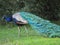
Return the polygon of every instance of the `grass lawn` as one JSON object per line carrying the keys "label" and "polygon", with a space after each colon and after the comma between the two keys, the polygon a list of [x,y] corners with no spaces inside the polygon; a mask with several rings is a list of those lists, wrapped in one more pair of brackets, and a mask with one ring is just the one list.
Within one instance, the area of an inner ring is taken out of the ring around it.
{"label": "grass lawn", "polygon": [[17,27],[8,28],[5,26],[1,26],[0,29],[0,45],[60,45],[60,38],[48,38],[40,36],[37,32],[36,34],[36,31],[32,30],[30,26],[26,26],[28,27],[28,33],[26,33],[24,28],[22,26],[21,29],[20,36],[18,36],[18,32]]}

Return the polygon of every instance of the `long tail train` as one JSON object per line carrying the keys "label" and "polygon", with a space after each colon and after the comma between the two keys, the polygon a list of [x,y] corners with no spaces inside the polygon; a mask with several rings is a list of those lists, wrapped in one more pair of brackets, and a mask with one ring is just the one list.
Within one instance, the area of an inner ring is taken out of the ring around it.
{"label": "long tail train", "polygon": [[23,18],[27,20],[30,25],[31,25],[33,29],[37,31],[42,35],[47,35],[48,37],[52,37],[56,36],[60,37],[60,26],[52,23],[50,21],[46,20],[43,19],[33,14],[26,12],[20,12],[20,14]]}

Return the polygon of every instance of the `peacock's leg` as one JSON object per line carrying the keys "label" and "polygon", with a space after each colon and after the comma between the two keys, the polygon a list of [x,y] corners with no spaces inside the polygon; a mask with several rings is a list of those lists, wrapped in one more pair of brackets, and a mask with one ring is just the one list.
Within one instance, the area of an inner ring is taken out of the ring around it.
{"label": "peacock's leg", "polygon": [[18,26],[18,37],[20,37],[20,26]]}
{"label": "peacock's leg", "polygon": [[24,24],[24,28],[27,35],[28,37],[28,30],[26,26]]}

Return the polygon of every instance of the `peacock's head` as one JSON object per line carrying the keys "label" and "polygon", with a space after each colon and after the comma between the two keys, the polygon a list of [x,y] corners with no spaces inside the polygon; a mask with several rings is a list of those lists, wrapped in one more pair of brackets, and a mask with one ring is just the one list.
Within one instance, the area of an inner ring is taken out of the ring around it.
{"label": "peacock's head", "polygon": [[3,21],[4,18],[5,21],[10,22],[12,21],[12,16],[8,16],[4,15],[2,18]]}

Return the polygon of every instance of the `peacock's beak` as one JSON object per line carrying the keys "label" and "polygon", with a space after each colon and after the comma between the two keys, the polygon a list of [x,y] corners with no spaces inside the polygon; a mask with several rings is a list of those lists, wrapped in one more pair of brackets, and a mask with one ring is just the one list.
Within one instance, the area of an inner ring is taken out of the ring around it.
{"label": "peacock's beak", "polygon": [[5,16],[4,14],[1,18],[1,21],[4,20]]}

